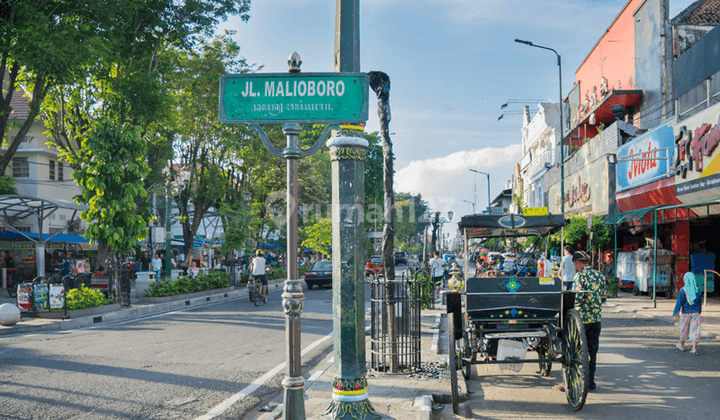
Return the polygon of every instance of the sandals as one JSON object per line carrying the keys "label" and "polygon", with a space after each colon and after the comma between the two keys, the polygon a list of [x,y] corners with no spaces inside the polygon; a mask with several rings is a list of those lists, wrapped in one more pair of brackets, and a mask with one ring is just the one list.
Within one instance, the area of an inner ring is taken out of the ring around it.
{"label": "sandals", "polygon": [[566,392],[565,388],[563,384],[557,384],[553,386],[553,389],[558,390],[563,393]]}
{"label": "sandals", "polygon": [[681,352],[683,352],[687,351],[687,350],[681,347],[680,344],[676,344],[675,348],[677,348],[675,349]]}
{"label": "sandals", "polygon": [[690,351],[690,354],[696,356],[698,356],[698,353],[693,351]]}

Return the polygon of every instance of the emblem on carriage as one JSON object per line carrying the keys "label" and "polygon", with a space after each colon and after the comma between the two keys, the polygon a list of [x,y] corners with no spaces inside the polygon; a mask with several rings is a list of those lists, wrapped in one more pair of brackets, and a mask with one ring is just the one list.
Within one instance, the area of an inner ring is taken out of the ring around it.
{"label": "emblem on carriage", "polygon": [[506,290],[510,293],[514,293],[523,290],[526,286],[526,282],[513,278],[509,278],[511,279],[501,281],[499,284],[500,288]]}
{"label": "emblem on carriage", "polygon": [[498,222],[501,226],[508,228],[518,228],[524,226],[526,222],[523,218],[517,215],[513,215],[511,216],[505,216],[499,219]]}

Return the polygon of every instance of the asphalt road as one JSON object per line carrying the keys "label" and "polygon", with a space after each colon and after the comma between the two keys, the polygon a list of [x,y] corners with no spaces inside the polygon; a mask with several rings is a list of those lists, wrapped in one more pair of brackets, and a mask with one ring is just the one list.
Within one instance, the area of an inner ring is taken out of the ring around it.
{"label": "asphalt road", "polygon": [[[0,342],[0,419],[197,419],[285,362],[285,317],[281,305],[280,288],[271,293],[268,304],[256,307],[245,298],[114,324],[78,330],[5,337]],[[303,365],[308,366],[332,349],[332,341],[328,336],[332,331],[332,290],[328,288],[308,290],[304,288],[305,297],[302,318],[302,348],[317,343],[314,349],[303,356]],[[215,419],[238,418],[272,396],[283,391],[280,383],[285,371],[278,374]]]}
{"label": "asphalt road", "polygon": [[[461,404],[462,418],[487,419],[624,419],[643,420],[717,418],[718,387],[720,374],[720,361],[716,356],[720,350],[718,341],[704,341],[698,346],[699,355],[695,356],[675,350],[680,327],[658,319],[645,317],[636,313],[606,307],[603,311],[602,329],[596,377],[597,390],[589,394],[584,408],[576,413],[567,405],[565,394],[551,387],[557,383],[562,383],[560,364],[554,364],[550,377],[540,377],[537,364],[525,364],[520,372],[502,371],[495,365],[479,365],[468,385],[470,392],[470,400]],[[443,411],[443,418],[457,418],[450,415],[449,404]]]}

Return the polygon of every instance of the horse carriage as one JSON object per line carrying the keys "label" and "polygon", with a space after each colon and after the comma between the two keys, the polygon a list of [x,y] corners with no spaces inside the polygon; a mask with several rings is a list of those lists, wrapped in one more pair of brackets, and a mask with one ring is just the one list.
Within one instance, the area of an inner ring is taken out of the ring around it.
{"label": "horse carriage", "polygon": [[[589,385],[588,366],[589,358],[584,326],[579,313],[574,307],[576,292],[571,290],[571,284],[564,284],[558,277],[525,277],[506,273],[496,274],[490,277],[469,277],[468,261],[463,290],[446,293],[447,303],[449,366],[453,410],[456,414],[459,409],[457,371],[461,370],[466,380],[470,379],[474,364],[503,364],[538,363],[541,376],[548,376],[555,362],[561,365],[568,404],[576,411],[581,409],[585,402]],[[528,216],[514,215],[474,215],[463,216],[458,225],[465,238],[465,255],[467,255],[468,241],[475,238],[511,238],[531,236],[547,236],[559,230],[566,222],[563,215]],[[537,358],[519,358],[513,349],[521,349],[523,356],[528,349],[537,353]]]}

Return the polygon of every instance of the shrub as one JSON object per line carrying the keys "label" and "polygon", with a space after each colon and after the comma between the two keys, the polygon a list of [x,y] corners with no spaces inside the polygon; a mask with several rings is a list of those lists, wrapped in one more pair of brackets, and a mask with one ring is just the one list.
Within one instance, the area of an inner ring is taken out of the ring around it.
{"label": "shrub", "polygon": [[150,288],[144,293],[144,297],[161,297],[178,295],[222,288],[231,286],[228,273],[224,272],[213,272],[208,274],[202,274],[193,279],[186,277],[182,277],[175,280],[164,280],[149,284]]}
{"label": "shrub", "polygon": [[113,299],[106,299],[102,292],[98,290],[87,288],[87,286],[83,284],[80,289],[71,289],[66,296],[66,306],[67,310],[84,309],[115,303]]}

